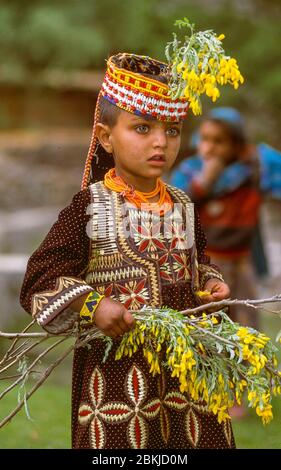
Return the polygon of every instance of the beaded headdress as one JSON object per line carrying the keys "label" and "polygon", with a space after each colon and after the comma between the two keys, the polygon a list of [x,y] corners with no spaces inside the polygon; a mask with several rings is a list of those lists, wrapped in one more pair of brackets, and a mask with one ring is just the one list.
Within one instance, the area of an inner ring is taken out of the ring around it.
{"label": "beaded headdress", "polygon": [[[139,56],[132,54],[118,54],[107,61],[107,70],[101,90],[102,96],[113,104],[127,111],[140,116],[150,116],[162,121],[181,121],[186,117],[188,106],[188,102],[187,98],[172,99],[168,94],[169,90],[169,85],[158,80],[162,77],[168,81],[169,69],[167,64],[155,60],[146,56]],[[153,76],[147,78],[146,74]]]}
{"label": "beaded headdress", "polygon": [[186,118],[189,106],[194,114],[201,114],[201,108],[200,96],[204,93],[214,101],[220,96],[218,85],[232,84],[236,90],[243,79],[235,59],[226,56],[222,44],[225,35],[217,36],[212,30],[195,32],[192,24],[186,19],[175,22],[180,28],[187,27],[190,32],[190,37],[184,35],[184,41],[179,41],[175,33],[173,41],[168,43],[165,50],[168,63],[161,62],[146,56],[124,53],[120,53],[111,57],[107,61],[107,70],[97,99],[92,137],[85,165],[81,189],[85,189],[89,184],[103,179],[106,172],[114,166],[113,158],[100,146],[96,135],[96,126],[99,121],[100,113],[100,102],[101,96],[114,105],[126,111],[140,116],[153,118],[162,121],[180,122]]}
{"label": "beaded headdress", "polygon": [[[169,94],[168,78],[169,70],[168,65],[146,56],[124,53],[120,53],[109,58],[107,62],[107,69],[97,101],[95,115],[92,141],[89,150],[86,162],[82,185],[82,189],[87,187],[89,180],[92,182],[102,179],[104,174],[114,165],[112,157],[108,156],[99,144],[95,132],[95,127],[99,119],[99,103],[101,96],[114,105],[128,112],[141,116],[149,116],[161,121],[182,121],[186,116],[189,103],[187,98],[177,98],[175,101]],[[95,168],[95,172],[91,171],[94,163]],[[96,157],[94,162],[93,160],[94,155]]]}

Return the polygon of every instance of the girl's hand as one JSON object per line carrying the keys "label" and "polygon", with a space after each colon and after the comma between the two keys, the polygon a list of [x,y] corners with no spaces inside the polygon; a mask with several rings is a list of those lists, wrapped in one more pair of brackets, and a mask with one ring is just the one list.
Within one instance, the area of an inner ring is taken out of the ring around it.
{"label": "girl's hand", "polygon": [[122,335],[127,332],[133,328],[135,324],[135,320],[132,314],[119,302],[111,299],[105,296],[100,302],[95,312],[93,320],[95,324],[105,335],[115,338]]}
{"label": "girl's hand", "polygon": [[224,169],[225,164],[224,164],[223,160],[217,157],[210,157],[204,159],[204,163],[202,171],[198,177],[198,179],[202,185],[204,187],[207,189],[212,187],[212,186],[218,178]]}
{"label": "girl's hand", "polygon": [[218,280],[220,279],[212,278],[214,279],[209,279],[206,283],[204,287],[204,290],[211,292],[208,295],[201,297],[200,301],[201,300],[203,304],[209,303],[211,302],[215,302],[226,299],[230,297],[230,290],[227,284],[222,281]]}

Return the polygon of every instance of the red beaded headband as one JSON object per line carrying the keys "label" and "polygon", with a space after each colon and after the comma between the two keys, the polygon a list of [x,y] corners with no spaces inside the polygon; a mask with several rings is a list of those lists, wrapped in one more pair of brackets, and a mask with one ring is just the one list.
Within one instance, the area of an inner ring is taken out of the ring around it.
{"label": "red beaded headband", "polygon": [[117,106],[129,112],[139,115],[148,115],[153,117],[158,120],[165,121],[182,121],[186,116],[188,108],[188,100],[184,98],[174,100],[168,95],[169,91],[169,86],[152,78],[145,77],[140,73],[133,72],[117,67],[112,61],[112,57],[108,61],[107,72],[101,90],[102,96]]}

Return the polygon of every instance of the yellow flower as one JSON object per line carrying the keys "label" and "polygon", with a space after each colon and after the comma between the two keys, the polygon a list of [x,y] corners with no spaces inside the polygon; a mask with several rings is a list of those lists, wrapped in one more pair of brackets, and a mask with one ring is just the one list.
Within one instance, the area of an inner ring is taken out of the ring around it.
{"label": "yellow flower", "polygon": [[247,385],[247,384],[246,380],[242,379],[239,383],[239,388],[242,392],[244,389]]}
{"label": "yellow flower", "polygon": [[214,103],[220,95],[219,89],[216,87],[212,85],[207,85],[206,88],[206,95],[211,98]]}
{"label": "yellow flower", "polygon": [[177,66],[177,72],[180,73],[181,73],[184,67],[184,66],[183,62],[180,62]]}
{"label": "yellow flower", "polygon": [[230,415],[228,414],[226,409],[225,408],[227,407],[221,407],[223,408],[219,409],[218,414],[218,420],[219,424],[220,424],[227,419],[230,419]]}
{"label": "yellow flower", "polygon": [[224,39],[225,39],[225,35],[223,34],[221,34],[216,38],[221,41]]}
{"label": "yellow flower", "polygon": [[241,339],[248,335],[249,331],[246,327],[241,327],[237,332],[237,334]]}
{"label": "yellow flower", "polygon": [[184,354],[183,356],[187,358],[188,359],[194,356],[193,355],[193,354],[190,348],[188,348]]}
{"label": "yellow flower", "polygon": [[194,115],[200,115],[202,111],[201,105],[200,105],[199,101],[195,100],[192,100],[190,104],[190,106]]}
{"label": "yellow flower", "polygon": [[147,358],[149,365],[152,361],[153,356],[151,352],[151,351],[147,351]]}
{"label": "yellow flower", "polygon": [[252,390],[253,391],[249,391],[248,394],[248,401],[251,401],[256,399],[257,397],[257,392]]}
{"label": "yellow flower", "polygon": [[183,329],[183,331],[185,335],[189,335],[190,331],[188,327],[186,325]]}
{"label": "yellow flower", "polygon": [[160,373],[160,368],[157,356],[152,362],[151,364],[150,371],[148,371],[154,375],[157,373]]}
{"label": "yellow flower", "polygon": [[242,351],[243,359],[248,360],[252,354],[252,351],[250,351],[248,346],[246,344],[244,347],[243,345]]}
{"label": "yellow flower", "polygon": [[237,89],[239,85],[239,81],[241,84],[245,81],[239,70],[236,60],[232,58],[228,59],[222,58],[220,61],[218,75],[217,73],[216,78],[217,81],[220,85],[224,85],[228,83],[234,86],[235,89]]}
{"label": "yellow flower", "polygon": [[207,296],[211,294],[211,292],[206,290],[204,291],[199,290],[199,291],[196,292],[196,294],[199,298]]}
{"label": "yellow flower", "polygon": [[123,355],[121,351],[117,351],[115,355],[115,360],[119,360],[122,356]]}
{"label": "yellow flower", "polygon": [[181,354],[183,350],[181,346],[177,346],[176,350],[179,356]]}
{"label": "yellow flower", "polygon": [[272,409],[272,405],[268,404],[264,407],[257,406],[256,408],[256,412],[258,416],[262,417],[262,420],[263,424],[267,424],[272,420],[273,416]]}
{"label": "yellow flower", "polygon": [[218,322],[217,318],[213,315],[211,318],[212,323],[214,324],[218,324]]}
{"label": "yellow flower", "polygon": [[236,390],[235,395],[238,406],[239,405],[241,404],[241,392],[240,390]]}
{"label": "yellow flower", "polygon": [[205,351],[204,347],[200,341],[198,344],[198,347],[202,353],[205,353]]}

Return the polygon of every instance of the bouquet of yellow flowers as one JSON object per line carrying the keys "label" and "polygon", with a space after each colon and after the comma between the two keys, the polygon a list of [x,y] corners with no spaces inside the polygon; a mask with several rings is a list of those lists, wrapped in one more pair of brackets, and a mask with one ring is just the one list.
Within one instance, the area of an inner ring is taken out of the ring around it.
{"label": "bouquet of yellow flowers", "polygon": [[272,395],[281,394],[281,372],[277,370],[276,348],[267,336],[251,328],[245,327],[233,322],[224,311],[219,311],[214,314],[203,314],[197,318],[193,315],[189,317],[169,308],[154,309],[147,307],[136,314],[137,321],[134,330],[124,335],[115,355],[116,361],[127,355],[131,356],[142,346],[144,355],[150,365],[150,371],[153,375],[161,372],[161,366],[169,369],[172,376],[178,378],[180,392],[185,392],[195,401],[204,401],[207,405],[209,410],[218,416],[219,423],[229,418],[228,409],[233,406],[235,399],[240,405],[243,392],[247,391],[249,406],[255,408],[257,415],[261,417],[264,424],[268,423],[273,417],[271,401]]}
{"label": "bouquet of yellow flowers", "polygon": [[215,102],[220,95],[219,86],[230,84],[236,89],[245,81],[240,72],[236,59],[230,57],[226,55],[221,41],[226,37],[222,34],[218,36],[211,30],[195,32],[194,25],[190,23],[188,19],[184,18],[183,20],[177,20],[175,24],[180,28],[186,28],[190,34],[184,36],[184,41],[179,40],[175,32],[173,41],[168,43],[165,50],[167,59],[171,67],[171,76],[169,84],[173,98],[185,97],[189,100],[191,109],[195,115],[201,114],[202,108],[200,96],[205,94]]}

